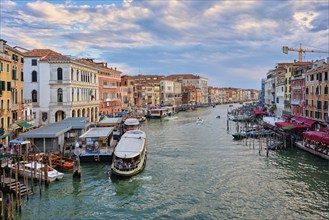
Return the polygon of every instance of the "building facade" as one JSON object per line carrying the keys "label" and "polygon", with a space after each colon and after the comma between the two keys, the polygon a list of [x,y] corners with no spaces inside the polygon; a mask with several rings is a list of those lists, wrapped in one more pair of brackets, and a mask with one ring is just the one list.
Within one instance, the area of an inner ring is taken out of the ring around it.
{"label": "building facade", "polygon": [[95,123],[98,121],[99,107],[98,74],[98,69],[97,65],[91,65],[89,61],[69,57],[48,49],[35,49],[25,53],[24,72],[25,85],[24,90],[24,99],[32,99],[34,117],[36,125],[44,125],[60,121],[68,117],[88,117],[91,123]]}

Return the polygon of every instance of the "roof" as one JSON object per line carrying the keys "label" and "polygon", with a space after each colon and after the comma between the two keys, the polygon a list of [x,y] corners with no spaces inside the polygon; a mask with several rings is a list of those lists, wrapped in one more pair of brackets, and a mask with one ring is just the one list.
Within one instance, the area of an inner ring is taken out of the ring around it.
{"label": "roof", "polygon": [[34,49],[24,53],[24,56],[27,57],[43,57],[47,56],[51,54],[60,54],[52,50],[48,49]]}
{"label": "roof", "polygon": [[114,128],[115,127],[95,127],[90,129],[79,137],[80,138],[91,138],[108,137],[113,132]]}
{"label": "roof", "polygon": [[121,117],[109,118],[107,117],[105,118],[98,122],[100,123],[97,123],[101,125],[104,124],[118,124],[122,123],[122,119]]}
{"label": "roof", "polygon": [[23,133],[19,134],[19,138],[55,138],[68,131],[72,129],[84,129],[91,125],[88,121],[88,118],[78,117],[74,118],[68,118],[58,122],[39,128]]}
{"label": "roof", "polygon": [[127,131],[121,138],[115,149],[114,153],[117,157],[122,158],[132,158],[140,154],[145,146],[146,136],[145,132],[138,130],[134,130],[132,131]]}
{"label": "roof", "polygon": [[24,128],[29,129],[33,128],[34,126],[33,125],[26,122],[27,121],[24,121],[17,123],[18,125]]}

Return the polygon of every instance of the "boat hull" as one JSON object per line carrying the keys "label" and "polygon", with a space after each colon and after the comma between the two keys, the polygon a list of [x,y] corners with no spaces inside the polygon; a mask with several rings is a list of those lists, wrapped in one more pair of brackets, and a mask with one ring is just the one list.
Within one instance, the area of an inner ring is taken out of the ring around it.
{"label": "boat hull", "polygon": [[111,173],[114,175],[122,177],[130,177],[138,174],[142,172],[144,169],[146,165],[146,155],[145,158],[141,163],[141,166],[139,166],[135,169],[130,171],[123,171],[116,169],[113,163],[112,162],[111,169]]}

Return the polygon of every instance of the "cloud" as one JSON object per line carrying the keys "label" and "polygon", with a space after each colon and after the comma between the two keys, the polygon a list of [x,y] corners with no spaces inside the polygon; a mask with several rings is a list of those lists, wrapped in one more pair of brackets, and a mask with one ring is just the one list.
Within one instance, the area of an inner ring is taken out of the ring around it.
{"label": "cloud", "polygon": [[[210,84],[215,81],[227,86],[243,85],[247,82],[254,86],[259,85],[257,78],[265,75],[267,70],[273,67],[279,61],[296,59],[297,55],[293,53],[283,54],[281,50],[282,46],[298,47],[301,42],[307,48],[328,49],[328,17],[329,11],[327,1],[281,1],[279,5],[276,1],[243,0],[231,1],[181,1],[177,0],[163,1],[156,0],[144,1],[123,0],[120,4],[108,3],[108,1],[75,1],[71,0],[61,1],[12,1],[6,0],[1,3],[1,34],[8,42],[14,42],[23,47],[34,48],[50,48],[62,53],[99,59],[113,62],[126,70],[128,74],[141,73],[149,74],[192,73],[201,73],[213,79]],[[321,55],[313,53],[305,53],[306,59],[310,59]]]}

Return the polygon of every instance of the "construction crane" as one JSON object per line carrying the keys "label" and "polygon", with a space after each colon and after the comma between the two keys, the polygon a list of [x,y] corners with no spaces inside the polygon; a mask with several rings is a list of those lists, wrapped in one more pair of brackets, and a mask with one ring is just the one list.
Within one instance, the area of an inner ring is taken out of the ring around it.
{"label": "construction crane", "polygon": [[298,52],[299,56],[299,60],[297,61],[302,62],[302,53],[309,52],[324,53],[328,53],[329,55],[329,51],[317,50],[307,49],[303,49],[301,44],[300,43],[300,47],[299,49],[295,48],[291,48],[287,46],[283,46],[282,49],[283,53],[288,54],[288,51],[294,51]]}

